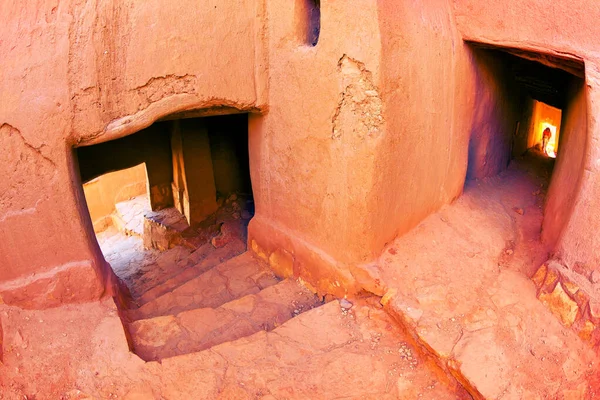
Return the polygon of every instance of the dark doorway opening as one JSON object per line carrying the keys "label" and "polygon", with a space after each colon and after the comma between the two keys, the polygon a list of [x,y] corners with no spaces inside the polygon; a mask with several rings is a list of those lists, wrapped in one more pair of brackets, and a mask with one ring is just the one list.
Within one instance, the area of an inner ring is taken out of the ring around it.
{"label": "dark doorway opening", "polygon": [[583,72],[583,65],[551,56],[514,49],[499,48],[473,43],[471,47],[475,67],[476,83],[473,122],[469,146],[469,161],[466,180],[494,176],[506,169],[512,160],[528,160],[537,165],[539,173],[551,175],[556,159],[560,152],[559,147],[565,116],[572,111],[570,106],[575,93],[581,87]]}
{"label": "dark doorway opening", "polygon": [[[583,162],[588,141],[585,66],[581,60],[510,48],[502,48],[476,43],[470,43],[475,74],[475,91],[473,120],[470,138],[465,193],[470,192],[472,198],[478,198],[483,208],[491,201],[499,202],[508,211],[512,221],[521,221],[520,235],[543,245],[540,258],[529,266],[537,269],[539,260],[547,255],[544,251],[552,251],[569,219],[585,166]],[[544,138],[545,131],[551,135]]]}
{"label": "dark doorway opening", "polygon": [[133,299],[171,278],[199,259],[190,256],[196,252],[206,256],[213,250],[220,249],[219,262],[235,256],[246,250],[247,225],[254,213],[254,207],[249,166],[247,113],[197,118],[167,118],[131,135],[99,144],[77,148],[76,155],[87,204],[101,250],[116,274],[127,286]]}

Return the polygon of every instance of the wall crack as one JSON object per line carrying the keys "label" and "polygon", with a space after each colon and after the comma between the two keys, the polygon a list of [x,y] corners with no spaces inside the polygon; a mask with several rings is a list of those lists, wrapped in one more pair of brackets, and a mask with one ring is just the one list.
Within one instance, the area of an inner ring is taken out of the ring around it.
{"label": "wall crack", "polygon": [[378,90],[372,81],[372,74],[363,63],[344,54],[338,62],[338,71],[341,76],[343,89],[337,106],[332,117],[332,139],[337,140],[349,134],[356,139],[375,138],[379,136],[384,121],[382,111],[382,101]]}

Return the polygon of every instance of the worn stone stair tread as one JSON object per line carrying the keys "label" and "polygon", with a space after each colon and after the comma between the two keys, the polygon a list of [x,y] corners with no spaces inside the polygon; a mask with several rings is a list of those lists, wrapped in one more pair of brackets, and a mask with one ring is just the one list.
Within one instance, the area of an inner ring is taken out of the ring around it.
{"label": "worn stone stair tread", "polygon": [[222,247],[215,249],[209,242],[202,246],[192,253],[186,258],[173,265],[173,269],[166,273],[159,273],[161,280],[151,287],[148,287],[140,297],[136,299],[137,304],[141,306],[173,290],[214,267],[243,253],[246,249],[246,244],[238,240],[234,240]]}
{"label": "worn stone stair tread", "polygon": [[149,201],[146,196],[139,196],[128,200],[120,202],[115,204],[115,212],[111,215],[114,225],[120,230],[129,235],[143,236],[144,232],[143,221],[145,213],[151,210]]}
{"label": "worn stone stair tread", "polygon": [[254,294],[250,294],[228,302],[216,308],[199,308],[181,312],[176,315],[168,315],[135,321],[129,325],[135,352],[144,360],[157,360],[182,354],[200,351],[221,343],[232,341],[262,331],[269,331],[295,316],[320,304],[319,298],[295,281],[287,279]]}
{"label": "worn stone stair tread", "polygon": [[[162,371],[174,371],[166,376],[167,388],[162,394],[167,397],[183,398],[181,382],[185,382],[187,393],[206,393],[206,382],[219,382],[222,386],[233,386],[235,391],[214,389],[214,397],[229,398],[253,398],[261,391],[272,394],[262,398],[333,399],[379,399],[384,400],[407,399],[465,400],[471,398],[455,382],[448,380],[436,366],[424,360],[408,342],[408,338],[382,309],[372,307],[362,300],[354,301],[351,311],[342,310],[338,301],[332,301],[309,310],[291,319],[271,331],[260,331],[233,341],[225,342],[205,350],[161,359]],[[198,375],[199,366],[208,366]]]}
{"label": "worn stone stair tread", "polygon": [[435,311],[398,293],[385,299],[386,309],[400,321],[425,349],[477,399],[500,398],[585,398],[586,381],[597,374],[598,360],[590,349],[569,329],[562,326],[556,319],[536,298],[531,284],[526,277],[511,271],[504,271],[489,291],[495,291],[491,301],[479,299],[480,305],[473,307],[473,312],[462,316],[450,317],[446,309]]}
{"label": "worn stone stair tread", "polygon": [[150,318],[163,315],[176,314],[186,310],[208,307],[214,308],[239,297],[260,292],[264,288],[274,285],[279,281],[268,267],[256,258],[249,252],[245,252],[210,269],[169,292],[162,295],[136,309],[128,310],[128,317],[132,320]]}
{"label": "worn stone stair tread", "polygon": [[169,277],[177,274],[188,265],[188,260],[193,254],[189,248],[182,246],[176,246],[167,250],[163,251],[154,250],[146,252],[147,259],[139,263],[138,270],[132,278],[132,286],[130,290],[133,296],[136,301],[149,290],[163,283]]}

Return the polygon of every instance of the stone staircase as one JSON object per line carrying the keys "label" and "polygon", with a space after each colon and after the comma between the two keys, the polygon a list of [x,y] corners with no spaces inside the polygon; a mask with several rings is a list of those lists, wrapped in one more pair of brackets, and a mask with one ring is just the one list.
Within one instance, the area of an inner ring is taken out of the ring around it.
{"label": "stone staircase", "polygon": [[[220,248],[210,242],[204,243],[192,251],[187,246],[178,245],[164,251],[144,250],[146,254],[152,253],[157,255],[127,281],[131,297],[123,314],[127,321],[134,352],[146,360],[160,360],[164,358],[203,350],[215,345],[245,337],[260,331],[269,331],[295,316],[320,304],[320,299],[295,281],[278,279],[264,263],[245,251],[247,245],[238,238],[229,238]],[[126,235],[143,237],[144,205],[138,198],[117,204],[117,210],[113,215],[114,226]]]}
{"label": "stone staircase", "polygon": [[203,350],[215,345],[245,337],[260,331],[269,331],[297,315],[321,304],[321,300],[294,280],[278,280],[268,267],[248,252],[212,266],[205,259],[156,286],[137,299],[137,304],[125,312],[134,352],[145,360],[160,360],[164,358]]}
{"label": "stone staircase", "polygon": [[[371,371],[370,384],[365,383],[365,390],[370,393],[376,385],[384,398],[397,398],[397,395],[441,399],[470,398],[455,381],[439,376],[443,373],[434,366],[422,365],[418,355],[410,350],[405,337],[398,334],[376,298],[359,298],[323,304],[322,300],[295,280],[277,278],[266,263],[252,253],[246,251],[245,226],[246,217],[228,200],[229,207],[238,213],[238,218],[224,207],[206,226],[177,229],[180,219],[171,210],[152,212],[144,199],[134,198],[116,205],[111,228],[97,236],[105,257],[129,291],[119,299],[121,320],[126,328],[130,349],[145,361],[159,361],[161,366],[180,365],[177,369],[186,369],[188,360],[205,360],[221,351],[245,347],[261,355],[252,362],[266,362],[265,368],[299,369],[295,387],[300,388],[306,380],[305,361],[312,358],[314,366],[310,368],[310,377],[321,361],[355,365],[352,373],[358,376],[366,370]],[[316,382],[310,384],[309,394],[317,388],[328,393],[324,398],[330,398],[335,393],[354,393],[354,385],[339,384],[335,389]],[[337,371],[330,381],[348,380],[345,367]],[[278,342],[287,349],[283,356],[278,348],[264,353],[265,347]],[[165,239],[163,229],[181,233],[177,240]],[[246,358],[246,351],[235,352],[232,356]],[[292,360],[298,355],[304,362],[297,363]],[[253,367],[253,371],[260,373],[261,367]],[[147,237],[150,233],[152,239],[149,247]]]}
{"label": "stone staircase", "polygon": [[199,307],[173,314],[134,321],[129,328],[135,352],[144,360],[159,360],[169,357],[203,350],[222,343],[239,339],[261,331],[269,331],[279,326],[288,320],[304,311],[320,305],[320,301],[314,295],[294,281],[284,280],[255,294],[250,294],[215,307]]}
{"label": "stone staircase", "polygon": [[[261,331],[270,331],[292,318],[321,304],[320,299],[295,280],[279,280],[265,263],[246,251],[242,220],[226,219],[215,232],[211,227],[196,231],[180,223],[183,217],[170,209],[152,212],[147,197],[141,196],[117,204],[112,217],[114,227],[118,230],[121,238],[109,238],[117,243],[121,239],[126,247],[131,240],[136,240],[137,245],[127,263],[112,266],[129,289],[129,298],[123,302],[126,307],[121,313],[127,324],[134,352],[146,361],[157,360],[207,349],[213,346],[245,337]],[[118,254],[132,250],[119,244],[115,256],[118,261]],[[179,234],[174,240],[171,233]]]}

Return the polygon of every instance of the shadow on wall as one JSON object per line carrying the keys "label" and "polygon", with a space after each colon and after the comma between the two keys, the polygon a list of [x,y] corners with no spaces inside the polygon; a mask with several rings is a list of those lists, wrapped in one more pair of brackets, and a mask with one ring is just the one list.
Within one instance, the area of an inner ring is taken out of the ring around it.
{"label": "shadow on wall", "polygon": [[317,45],[319,40],[321,25],[320,0],[296,0],[295,8],[296,20],[296,33],[301,43],[313,47]]}
{"label": "shadow on wall", "polygon": [[560,146],[557,156],[553,178],[549,187],[545,209],[545,216],[542,231],[542,239],[553,247],[555,247],[573,212],[576,197],[580,189],[580,184],[585,166],[584,162],[588,136],[586,87],[583,79],[574,79],[567,88],[567,104],[562,113],[560,132]]}
{"label": "shadow on wall", "polygon": [[250,176],[248,137],[248,114],[235,114],[224,116],[217,116],[206,118],[213,166],[215,185],[217,196],[226,197],[234,193],[252,194],[252,188]]}
{"label": "shadow on wall", "polygon": [[524,93],[515,80],[511,73],[509,64],[506,58],[488,50],[473,48],[472,53],[474,66],[475,86],[475,107],[469,144],[469,152],[467,174],[467,179],[478,179],[496,175],[507,167],[511,158],[512,137],[520,118],[524,100]]}

